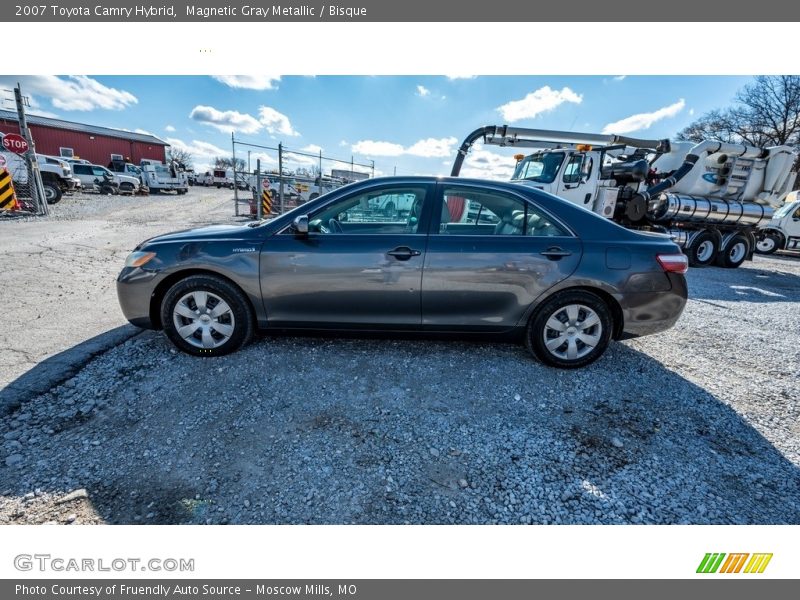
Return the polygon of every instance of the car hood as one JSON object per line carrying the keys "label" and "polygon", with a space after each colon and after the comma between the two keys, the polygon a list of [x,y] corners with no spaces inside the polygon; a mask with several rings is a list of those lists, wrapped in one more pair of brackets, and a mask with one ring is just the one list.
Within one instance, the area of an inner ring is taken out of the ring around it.
{"label": "car hood", "polygon": [[245,225],[214,225],[184,230],[161,235],[151,238],[141,244],[142,248],[146,245],[176,242],[203,241],[216,240],[236,240],[250,237],[253,230]]}

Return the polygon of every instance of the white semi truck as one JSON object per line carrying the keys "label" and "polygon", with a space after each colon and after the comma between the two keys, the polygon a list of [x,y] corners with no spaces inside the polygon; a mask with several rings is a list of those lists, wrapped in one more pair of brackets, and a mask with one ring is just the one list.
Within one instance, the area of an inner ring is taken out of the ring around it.
{"label": "white semi truck", "polygon": [[763,148],[711,141],[697,143],[639,139],[623,136],[530,129],[505,126],[486,126],[471,133],[460,146],[451,174],[457,176],[472,145],[479,141],[489,145],[537,149],[529,155],[518,155],[513,180],[557,195],[614,221],[627,228],[658,232],[670,235],[684,250],[692,266],[716,265],[734,268],[751,258],[764,234],[761,228],[769,222],[794,185],[797,155],[790,146]]}
{"label": "white semi truck", "polygon": [[763,225],[759,239],[756,244],[756,252],[763,254],[771,254],[779,250],[791,250],[800,251],[800,193],[793,191],[787,196],[784,204],[775,213],[770,221]]}

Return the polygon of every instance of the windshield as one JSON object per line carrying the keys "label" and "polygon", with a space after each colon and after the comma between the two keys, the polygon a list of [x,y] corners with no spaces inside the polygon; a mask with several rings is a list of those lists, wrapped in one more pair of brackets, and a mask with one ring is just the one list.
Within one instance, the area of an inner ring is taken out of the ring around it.
{"label": "windshield", "polygon": [[526,180],[535,181],[543,183],[550,183],[554,181],[565,156],[564,152],[543,152],[530,155],[524,158],[517,164],[513,177],[514,180]]}
{"label": "windshield", "polygon": [[800,205],[800,201],[795,201],[797,202],[786,203],[779,209],[775,212],[774,217],[779,219],[784,217],[787,215]]}

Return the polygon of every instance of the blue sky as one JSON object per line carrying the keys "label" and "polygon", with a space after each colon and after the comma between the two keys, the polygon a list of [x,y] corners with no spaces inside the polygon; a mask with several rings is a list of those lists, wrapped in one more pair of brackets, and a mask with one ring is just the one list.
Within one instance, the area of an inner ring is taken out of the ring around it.
{"label": "blue sky", "polygon": [[[232,130],[239,140],[272,147],[280,141],[290,150],[323,151],[323,155],[363,163],[374,161],[377,174],[448,174],[457,146],[468,133],[481,125],[498,124],[590,132],[626,133],[649,138],[670,137],[704,112],[729,105],[737,90],[750,81],[750,77],[688,76],[485,76],[455,79],[442,76],[42,76],[0,77],[0,88],[10,88],[19,80],[32,103],[31,112],[91,124],[148,132],[192,153],[196,169],[203,170],[220,154],[230,156]],[[513,164],[512,152],[497,148],[476,148],[462,173],[473,176],[507,177]],[[274,166],[275,152],[259,154],[267,167]],[[288,167],[302,166],[307,159],[297,156]],[[333,163],[325,161],[323,170],[328,173]]]}

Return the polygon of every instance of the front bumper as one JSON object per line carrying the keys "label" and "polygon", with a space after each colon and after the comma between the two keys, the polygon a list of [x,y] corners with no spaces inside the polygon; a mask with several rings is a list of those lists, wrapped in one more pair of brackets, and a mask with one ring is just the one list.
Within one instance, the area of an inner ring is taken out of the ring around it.
{"label": "front bumper", "polygon": [[116,280],[117,295],[120,307],[126,319],[135,326],[147,329],[156,329],[151,313],[151,301],[158,285],[163,278],[159,273],[152,272],[137,268],[125,267]]}

